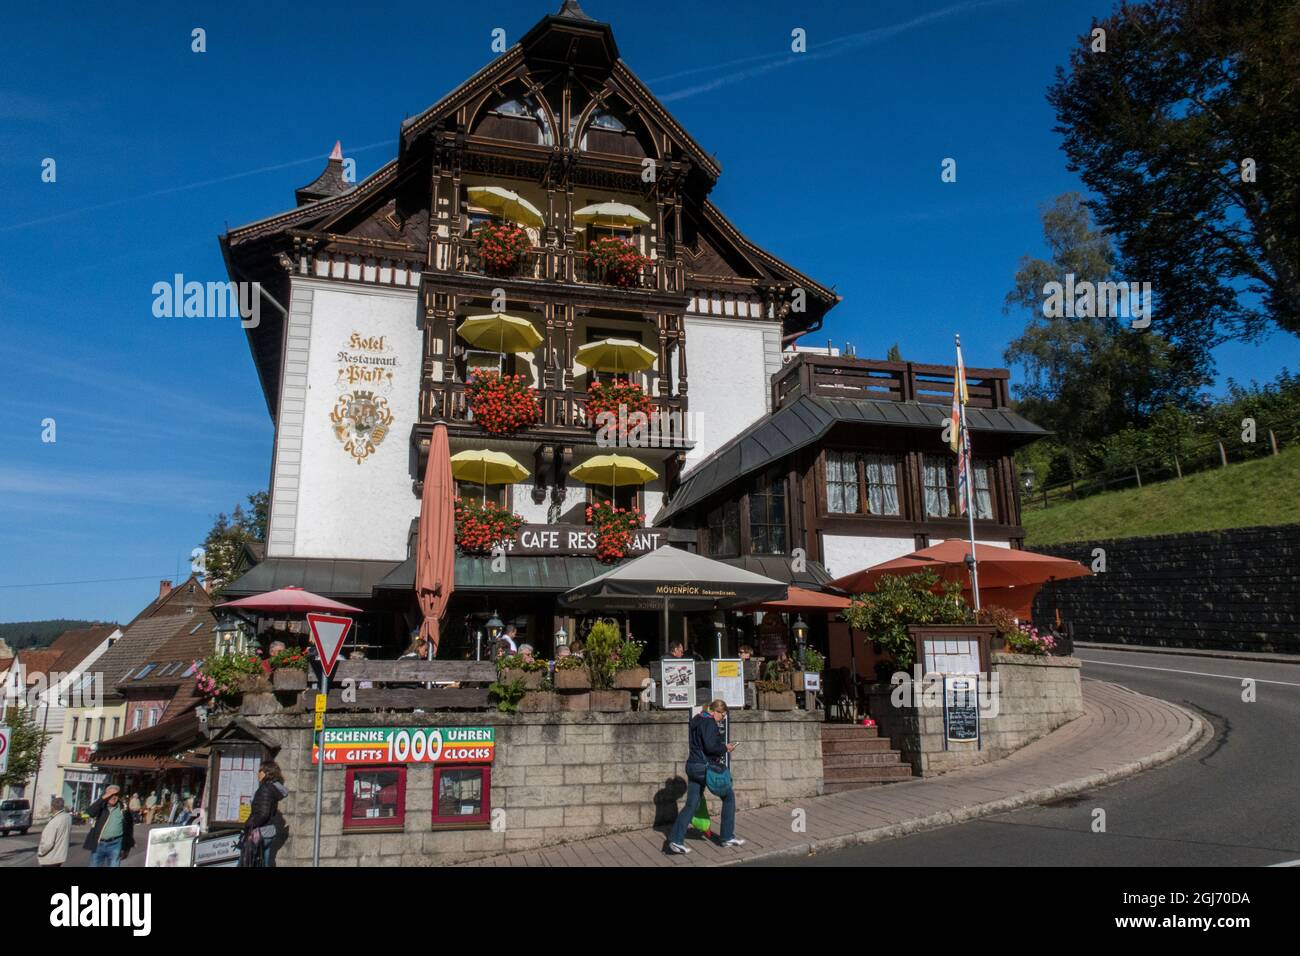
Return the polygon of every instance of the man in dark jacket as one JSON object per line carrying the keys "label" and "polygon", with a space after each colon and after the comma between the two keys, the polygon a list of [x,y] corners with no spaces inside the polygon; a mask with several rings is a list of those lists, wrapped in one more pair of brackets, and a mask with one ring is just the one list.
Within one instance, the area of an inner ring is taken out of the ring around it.
{"label": "man in dark jacket", "polygon": [[91,867],[118,867],[134,847],[133,822],[131,815],[123,805],[120,796],[120,788],[111,784],[100,799],[91,804],[87,812],[93,824],[83,846],[91,853]]}
{"label": "man in dark jacket", "polygon": [[[684,854],[692,851],[684,844],[685,834],[706,786],[707,770],[724,771],[729,765],[729,756],[736,744],[726,742],[721,726],[729,710],[724,700],[717,699],[690,721],[688,758],[685,767],[688,783],[685,802],[675,821],[668,843],[669,853]],[[745,841],[736,837],[734,832],[735,810],[735,793],[730,789],[723,798],[720,839],[723,846],[743,846]]]}

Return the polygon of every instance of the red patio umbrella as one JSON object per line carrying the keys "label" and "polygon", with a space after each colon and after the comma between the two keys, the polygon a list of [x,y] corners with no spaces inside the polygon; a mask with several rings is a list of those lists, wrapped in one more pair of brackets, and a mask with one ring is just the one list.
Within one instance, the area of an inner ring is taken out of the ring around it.
{"label": "red patio umbrella", "polygon": [[307,591],[300,587],[288,586],[276,590],[221,604],[213,610],[231,609],[272,614],[303,614],[311,612],[363,613],[361,609]]}
{"label": "red patio umbrella", "polygon": [[455,530],[454,489],[451,472],[449,443],[446,427],[440,424],[435,427],[432,435],[424,480],[419,527],[415,582],[418,602],[424,617],[419,634],[430,643],[430,657],[436,652],[439,641],[439,622],[454,589]]}

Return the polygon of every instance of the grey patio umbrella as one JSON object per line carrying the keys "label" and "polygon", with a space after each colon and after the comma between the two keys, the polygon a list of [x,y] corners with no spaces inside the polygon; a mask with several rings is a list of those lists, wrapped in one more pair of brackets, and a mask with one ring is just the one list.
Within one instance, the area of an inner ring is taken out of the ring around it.
{"label": "grey patio umbrella", "polygon": [[664,546],[606,572],[566,592],[561,600],[567,605],[579,609],[611,610],[651,609],[662,610],[666,636],[669,610],[716,610],[788,598],[788,585],[728,564],[669,546]]}

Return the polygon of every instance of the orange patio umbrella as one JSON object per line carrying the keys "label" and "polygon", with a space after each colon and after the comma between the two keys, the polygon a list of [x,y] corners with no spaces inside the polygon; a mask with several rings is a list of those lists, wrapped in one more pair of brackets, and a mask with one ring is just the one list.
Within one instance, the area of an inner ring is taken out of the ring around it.
{"label": "orange patio umbrella", "polygon": [[454,491],[451,471],[449,443],[446,426],[439,424],[433,430],[425,473],[419,523],[415,582],[418,602],[424,617],[419,634],[430,643],[430,658],[435,654],[439,643],[439,623],[454,589],[455,534]]}
{"label": "orange patio umbrella", "polygon": [[756,610],[782,612],[793,611],[825,611],[830,612],[842,610],[848,607],[851,602],[850,598],[803,588],[791,585],[786,599],[769,601],[748,606],[741,609],[748,611]]}
{"label": "orange patio umbrella", "polygon": [[[1079,562],[1024,550],[977,544],[975,552],[979,567],[981,604],[1005,607],[1023,619],[1029,617],[1033,598],[1044,583],[1091,575],[1090,570]],[[887,574],[902,575],[928,570],[938,573],[941,580],[960,582],[969,599],[969,573],[964,560],[970,549],[969,542],[961,539],[949,539],[943,542],[831,581],[831,586],[854,594],[872,591],[881,577]]]}

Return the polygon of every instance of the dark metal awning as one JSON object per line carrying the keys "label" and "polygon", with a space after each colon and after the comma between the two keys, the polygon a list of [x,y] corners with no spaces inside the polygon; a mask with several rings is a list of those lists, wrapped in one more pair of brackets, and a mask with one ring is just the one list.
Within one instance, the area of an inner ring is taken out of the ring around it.
{"label": "dark metal awning", "polygon": [[[740,479],[757,472],[824,437],[836,425],[843,423],[933,429],[940,428],[951,412],[947,406],[931,403],[835,399],[804,395],[746,429],[689,471],[670,503],[654,520],[657,525],[687,510]],[[1027,444],[1050,433],[1010,410],[966,408],[966,417],[971,433],[996,433],[1016,445]]]}
{"label": "dark metal awning", "polygon": [[[454,593],[463,592],[503,591],[564,592],[608,571],[612,566],[589,556],[577,555],[560,556],[508,555],[502,572],[493,571],[491,556],[473,556],[457,554],[455,561]],[[376,590],[414,590],[415,558],[409,558],[376,583]]]}
{"label": "dark metal awning", "polygon": [[206,741],[198,715],[193,709],[153,726],[100,742],[93,753],[91,761],[92,765],[108,765],[108,761],[126,757],[169,757],[198,746]]}
{"label": "dark metal awning", "polygon": [[826,587],[833,577],[821,563],[814,561],[807,561],[804,570],[796,571],[790,558],[784,555],[747,555],[749,556],[716,559],[752,572],[792,585],[811,590],[837,590]]}
{"label": "dark metal awning", "polygon": [[233,599],[271,591],[288,586],[299,587],[314,593],[337,599],[370,599],[375,585],[402,563],[393,561],[269,557],[222,590],[223,598]]}

